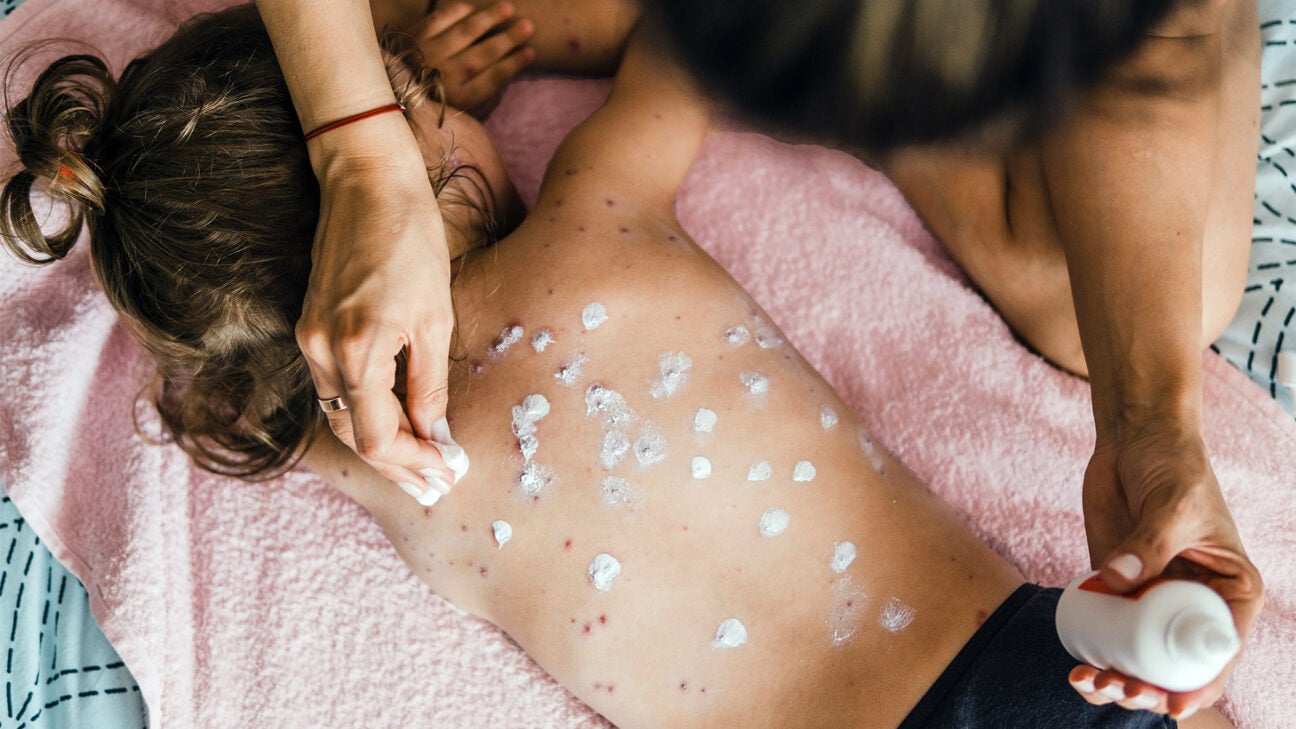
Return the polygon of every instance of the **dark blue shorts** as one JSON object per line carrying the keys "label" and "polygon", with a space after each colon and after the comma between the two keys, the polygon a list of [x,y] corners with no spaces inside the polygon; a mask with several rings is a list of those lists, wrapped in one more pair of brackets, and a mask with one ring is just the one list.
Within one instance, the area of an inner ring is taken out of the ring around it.
{"label": "dark blue shorts", "polygon": [[1027,584],[1018,588],[981,626],[903,722],[899,729],[1082,729],[1086,727],[1120,729],[1162,729],[1178,727],[1175,720],[1145,711],[1129,711],[1113,704],[1101,707],[1088,704],[1070,686],[1066,677],[1078,662],[1066,652],[1056,634],[1055,613],[1061,589]]}

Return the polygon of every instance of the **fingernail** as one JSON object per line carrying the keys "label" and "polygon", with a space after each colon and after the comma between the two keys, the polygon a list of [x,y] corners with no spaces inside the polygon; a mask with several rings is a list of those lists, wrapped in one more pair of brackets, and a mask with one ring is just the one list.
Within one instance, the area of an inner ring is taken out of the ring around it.
{"label": "fingernail", "polygon": [[433,423],[430,429],[431,440],[442,443],[453,444],[457,444],[457,441],[452,437],[447,418],[443,417]]}
{"label": "fingernail", "polygon": [[449,489],[442,480],[438,479],[434,482],[429,480],[429,486],[416,500],[419,504],[425,507],[429,507],[435,505],[445,493],[448,493]]}
{"label": "fingernail", "polygon": [[421,488],[413,483],[405,482],[398,482],[398,486],[409,495],[418,501],[423,495],[426,488]]}
{"label": "fingernail", "polygon": [[1185,709],[1173,717],[1177,721],[1189,718],[1197,712],[1199,707],[1194,706]]}
{"label": "fingernail", "polygon": [[445,474],[438,470],[433,468],[419,469],[420,476],[423,476],[429,487],[435,489],[443,495],[448,494],[450,489],[445,478]]}
{"label": "fingernail", "polygon": [[1126,696],[1123,687],[1115,685],[1109,685],[1099,690],[1100,694],[1115,701],[1119,701],[1125,699]]}
{"label": "fingernail", "polygon": [[1085,693],[1095,693],[1096,688],[1092,680],[1084,680],[1072,682],[1072,686],[1078,691]]}
{"label": "fingernail", "polygon": [[1140,576],[1143,567],[1140,559],[1136,555],[1130,554],[1122,554],[1112,559],[1107,563],[1107,567],[1121,576],[1128,581],[1133,582]]}
{"label": "fingernail", "polygon": [[1158,699],[1149,695],[1139,694],[1129,699],[1129,704],[1137,709],[1149,709],[1155,706],[1159,703]]}

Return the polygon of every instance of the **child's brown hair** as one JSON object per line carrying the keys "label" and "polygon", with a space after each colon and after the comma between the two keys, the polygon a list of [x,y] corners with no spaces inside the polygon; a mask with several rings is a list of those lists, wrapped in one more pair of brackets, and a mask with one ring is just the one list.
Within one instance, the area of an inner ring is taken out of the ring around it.
{"label": "child's brown hair", "polygon": [[[90,55],[64,56],[40,74],[28,96],[9,109],[7,124],[23,167],[0,192],[0,231],[11,251],[29,263],[44,264],[65,257],[86,225],[93,268],[112,304],[159,363],[158,409],[169,434],[206,469],[247,478],[272,476],[293,465],[321,421],[310,375],[293,336],[310,275],[310,254],[319,208],[319,192],[294,108],[266,31],[254,6],[245,5],[191,19],[160,47],[131,62],[116,82],[102,61]],[[69,204],[68,225],[47,235],[32,211],[31,194],[34,186]],[[414,103],[427,84],[399,89]],[[453,171],[433,181],[438,192]]]}

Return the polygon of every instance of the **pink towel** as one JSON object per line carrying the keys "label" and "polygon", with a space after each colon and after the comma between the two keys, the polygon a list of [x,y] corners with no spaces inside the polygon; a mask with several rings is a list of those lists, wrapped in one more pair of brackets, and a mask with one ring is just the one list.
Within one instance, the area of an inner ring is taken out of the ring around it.
{"label": "pink towel", "polygon": [[[142,686],[155,727],[597,727],[606,723],[560,688],[498,630],[451,607],[414,579],[363,511],[306,472],[255,485],[198,472],[175,448],[150,445],[132,428],[132,402],[149,375],[147,361],[118,324],[90,274],[84,247],[62,264],[34,270],[0,258],[0,480],[53,552],[88,585],[93,611]],[[847,155],[819,148],[786,146],[755,134],[724,131],[709,138],[679,200],[680,216],[691,233],[744,283],[887,445],[998,550],[1036,581],[1058,585],[1087,565],[1080,509],[1080,479],[1093,439],[1088,386],[1027,353],[965,281],[886,180]],[[1253,557],[1267,578],[1270,599],[1222,706],[1244,729],[1287,727],[1296,703],[1296,425],[1241,375],[1210,353],[1205,357],[1207,437],[1220,478]],[[117,69],[203,3],[154,0],[31,0],[0,26],[0,46],[7,55],[32,39],[59,36],[89,39]],[[491,122],[524,195],[533,200],[544,163],[564,133],[602,99],[607,83],[533,79],[514,85]],[[156,418],[143,411],[144,430],[156,433]]]}

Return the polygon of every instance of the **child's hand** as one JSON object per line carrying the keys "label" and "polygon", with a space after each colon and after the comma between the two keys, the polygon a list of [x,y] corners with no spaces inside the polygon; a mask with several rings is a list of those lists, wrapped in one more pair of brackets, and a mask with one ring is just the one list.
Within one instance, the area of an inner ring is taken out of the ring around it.
{"label": "child's hand", "polygon": [[446,3],[438,3],[434,10],[408,30],[420,50],[424,66],[438,69],[447,104],[481,117],[494,108],[505,85],[534,59],[535,51],[525,44],[535,31],[535,25],[528,19],[513,19],[515,8],[510,2],[500,2],[480,10],[465,2],[453,0]]}

